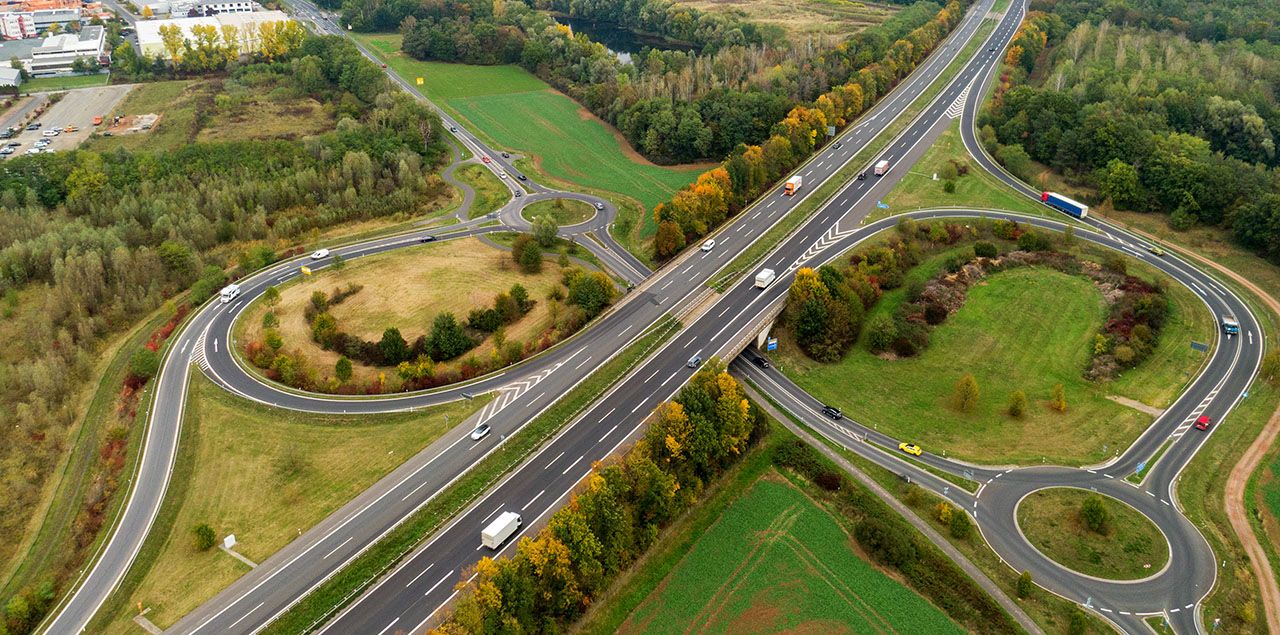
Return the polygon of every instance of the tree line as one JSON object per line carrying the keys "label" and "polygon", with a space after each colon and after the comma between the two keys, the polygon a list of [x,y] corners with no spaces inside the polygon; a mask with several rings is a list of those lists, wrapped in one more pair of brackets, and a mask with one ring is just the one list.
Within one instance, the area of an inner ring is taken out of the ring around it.
{"label": "tree line", "polygon": [[742,386],[726,372],[724,364],[713,359],[703,366],[673,400],[657,407],[642,439],[621,457],[594,464],[585,484],[566,505],[551,516],[547,527],[535,536],[521,538],[513,557],[496,560],[486,557],[474,566],[475,577],[463,587],[451,616],[436,631],[441,633],[560,632],[577,619],[617,576],[653,545],[661,530],[686,509],[695,504],[707,485],[734,463],[767,431],[768,419],[748,401]]}
{"label": "tree line", "polygon": [[1199,224],[1228,228],[1238,242],[1274,262],[1280,262],[1280,160],[1275,141],[1280,132],[1280,104],[1272,88],[1280,83],[1280,49],[1266,41],[1195,42],[1182,35],[1085,21],[1069,29],[1060,15],[1030,13],[1019,38],[1029,46],[1010,48],[1006,75],[981,119],[980,139],[987,149],[1015,175],[1034,183],[1041,164],[1062,173],[1091,202],[1109,201],[1116,209],[1167,214],[1170,226],[1180,231]]}
{"label": "tree line", "polygon": [[[256,88],[312,96],[342,115],[336,130],[303,140],[274,139],[192,144],[173,150],[76,150],[8,159],[0,181],[0,290],[8,338],[29,345],[8,348],[0,363],[0,484],[6,493],[0,508],[0,533],[4,544],[17,545],[49,477],[66,451],[67,432],[81,415],[83,390],[93,380],[102,344],[190,287],[193,303],[205,300],[231,275],[273,260],[312,231],[349,221],[418,212],[444,192],[446,185],[431,172],[446,153],[437,116],[426,108],[394,92],[377,68],[340,38],[308,38],[284,58],[239,66],[226,81],[263,80]],[[65,571],[44,572],[59,583]]]}
{"label": "tree line", "polygon": [[1196,40],[1216,41],[1241,40],[1248,43],[1262,42],[1280,45],[1280,5],[1270,0],[1237,0],[1227,3],[1204,0],[1182,0],[1178,2],[1167,2],[1160,0],[1111,0],[1101,3],[1094,0],[1032,0],[1030,9],[1059,14],[1071,24],[1086,22],[1100,23],[1104,21],[1119,25],[1141,27],[1159,31],[1167,31]]}
{"label": "tree line", "polygon": [[694,183],[676,192],[669,202],[659,204],[653,211],[658,228],[654,244],[655,258],[660,261],[668,260],[687,244],[704,236],[763,193],[802,162],[825,141],[828,125],[838,130],[850,124],[868,107],[888,92],[940,43],[961,18],[968,2],[953,0],[930,20],[889,46],[882,58],[863,67],[846,83],[836,86],[807,105],[796,106],[779,122],[773,126],[770,137],[759,145],[739,144],[719,166],[699,176]]}

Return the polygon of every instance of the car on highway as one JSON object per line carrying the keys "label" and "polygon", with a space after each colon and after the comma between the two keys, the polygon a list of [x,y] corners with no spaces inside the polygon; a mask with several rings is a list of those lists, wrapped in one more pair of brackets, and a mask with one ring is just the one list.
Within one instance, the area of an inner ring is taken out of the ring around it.
{"label": "car on highway", "polygon": [[716,241],[713,239],[708,239],[701,245],[700,250],[704,252],[709,252],[715,247]]}
{"label": "car on highway", "polygon": [[1160,246],[1153,245],[1148,248],[1149,252],[1154,255],[1159,257],[1163,257],[1166,253]]}
{"label": "car on highway", "polygon": [[483,423],[472,429],[474,430],[470,433],[470,437],[473,441],[477,441],[483,438],[489,434],[491,430],[489,425]]}
{"label": "car on highway", "polygon": [[521,192],[523,191],[517,190],[514,192],[514,196],[517,197],[522,197],[523,193]]}
{"label": "car on highway", "polygon": [[508,178],[508,174],[504,170],[499,172],[499,176],[504,179]]}
{"label": "car on highway", "polygon": [[698,355],[695,355],[689,359],[686,365],[689,368],[695,368],[699,367],[702,362],[702,358]]}
{"label": "car on highway", "polygon": [[387,64],[383,63],[381,63],[380,66],[382,69],[386,69],[388,67]]}
{"label": "car on highway", "polygon": [[1200,415],[1195,423],[1195,427],[1200,430],[1207,430],[1213,425],[1211,420],[1208,416]]}
{"label": "car on highway", "polygon": [[905,453],[913,455],[918,457],[922,455],[922,450],[920,446],[912,443],[903,442],[898,445],[899,450]]}
{"label": "car on highway", "polygon": [[491,159],[488,155],[483,155],[482,154],[481,159],[483,163],[487,164],[491,163]]}
{"label": "car on highway", "polygon": [[436,241],[436,237],[433,235],[424,235],[418,240],[424,243]]}
{"label": "car on highway", "polygon": [[834,420],[839,420],[843,417],[841,411],[837,408],[828,405],[824,405],[822,411],[824,415]]}
{"label": "car on highway", "polygon": [[328,257],[330,254],[330,250],[323,248],[316,251],[311,254],[311,259],[316,260],[322,259]]}
{"label": "car on highway", "polygon": [[766,369],[770,368],[770,365],[766,358],[758,356],[753,358],[753,363],[758,367],[762,369]]}
{"label": "car on highway", "polygon": [[837,142],[834,144],[834,148],[836,149],[840,149],[842,146],[842,142]]}
{"label": "car on highway", "polygon": [[501,154],[503,158],[510,158],[511,155],[508,152],[504,151],[500,153]]}
{"label": "car on highway", "polygon": [[448,130],[452,133],[457,133],[459,129],[455,126],[450,126]]}
{"label": "car on highway", "polygon": [[527,179],[527,177],[525,175],[521,174],[519,174],[517,178],[521,181],[526,181]]}

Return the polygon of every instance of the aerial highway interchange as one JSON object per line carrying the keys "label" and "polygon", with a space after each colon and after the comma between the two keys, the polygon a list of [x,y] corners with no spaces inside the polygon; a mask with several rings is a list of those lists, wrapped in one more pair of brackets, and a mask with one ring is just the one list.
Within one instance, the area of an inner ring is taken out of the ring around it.
{"label": "aerial highway interchange", "polygon": [[[260,630],[384,536],[585,377],[667,315],[681,316],[684,328],[631,371],[537,452],[320,626],[321,633],[421,632],[455,596],[454,585],[480,555],[479,528],[501,511],[519,511],[526,521],[520,533],[535,531],[539,521],[561,505],[593,465],[633,438],[655,406],[673,396],[695,371],[686,364],[691,357],[733,359],[731,369],[825,437],[949,499],[973,517],[987,542],[1013,569],[1032,571],[1038,584],[1089,609],[1128,633],[1146,632],[1140,616],[1165,613],[1178,633],[1208,632],[1196,606],[1214,586],[1217,559],[1197,529],[1178,511],[1177,477],[1209,436],[1184,433],[1201,413],[1221,423],[1252,382],[1262,356],[1262,330],[1247,305],[1222,283],[1177,256],[1148,253],[1149,241],[1096,219],[1030,217],[997,210],[948,209],[911,212],[912,218],[1008,218],[1056,232],[1073,225],[1076,237],[1146,262],[1195,292],[1218,321],[1230,314],[1240,319],[1240,336],[1219,338],[1201,371],[1172,406],[1133,443],[1106,464],[1081,468],[1054,467],[992,468],[959,463],[927,452],[920,459],[925,465],[981,483],[972,494],[891,453],[900,441],[875,432],[870,422],[833,421],[821,413],[822,405],[778,373],[746,362],[739,354],[780,311],[792,272],[802,266],[817,267],[897,222],[901,216],[865,223],[875,204],[957,117],[966,147],[981,167],[1027,196],[1039,196],[988,158],[974,134],[978,108],[1027,7],[1015,0],[985,40],[948,80],[943,73],[976,34],[994,2],[987,0],[973,7],[947,40],[898,87],[828,144],[797,170],[806,184],[800,196],[786,197],[776,187],[716,232],[713,251],[690,250],[654,273],[607,236],[614,209],[604,198],[556,191],[532,181],[503,180],[511,191],[530,189],[498,212],[499,226],[485,225],[486,218],[331,248],[347,260],[438,240],[527,227],[517,209],[535,199],[571,196],[604,207],[587,225],[561,229],[569,237],[591,232],[602,241],[578,240],[623,280],[635,285],[617,305],[584,331],[523,364],[447,389],[372,398],[344,398],[287,390],[261,379],[231,351],[230,333],[238,314],[266,289],[297,277],[301,259],[280,263],[240,281],[244,293],[231,304],[207,304],[172,342],[154,391],[155,402],[133,491],[109,541],[46,629],[52,633],[81,631],[129,569],[160,508],[178,448],[188,373],[195,367],[231,393],[277,407],[320,413],[373,413],[417,409],[494,391],[494,401],[173,626],[175,633],[250,633]],[[1141,582],[1110,582],[1074,573],[1043,556],[1023,538],[1015,520],[1016,503],[1028,493],[1051,485],[1092,489],[1124,501],[1155,521],[1170,544],[1170,563]],[[848,181],[780,244],[720,294],[712,294],[707,286],[742,250],[804,202],[901,116],[936,79],[946,84],[867,166],[884,159],[894,166],[885,177]],[[470,153],[492,157],[489,170],[518,174],[516,167],[441,110],[443,122]],[[319,31],[343,35],[343,30],[310,2],[295,0],[290,8]],[[1141,462],[1148,461],[1168,438],[1173,443],[1138,487],[1123,480]],[[779,272],[779,280],[761,291],[750,276],[765,266]],[[473,444],[467,432],[485,422],[496,432]],[[400,87],[425,100],[412,84],[387,70]],[[330,263],[333,256],[310,265],[314,270]]]}

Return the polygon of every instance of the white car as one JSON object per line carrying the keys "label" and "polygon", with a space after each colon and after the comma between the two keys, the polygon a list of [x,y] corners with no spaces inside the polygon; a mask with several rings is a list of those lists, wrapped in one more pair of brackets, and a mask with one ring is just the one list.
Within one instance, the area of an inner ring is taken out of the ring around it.
{"label": "white car", "polygon": [[714,248],[716,243],[714,239],[709,239],[701,245],[701,251],[705,252],[709,252]]}
{"label": "white car", "polygon": [[330,254],[330,250],[322,248],[316,251],[311,254],[311,259],[316,260],[322,259],[328,257]]}
{"label": "white car", "polygon": [[56,129],[48,129],[42,132],[42,136],[52,138],[50,137],[55,137],[59,135],[60,131]]}
{"label": "white car", "polygon": [[506,179],[508,176],[506,172],[505,171],[501,171],[499,174],[500,178]]}
{"label": "white car", "polygon": [[490,432],[490,428],[488,424],[481,424],[471,431],[470,437],[473,441],[477,441],[487,436]]}
{"label": "white car", "polygon": [[6,146],[7,147],[0,148],[0,154],[7,155],[14,153],[14,148]]}
{"label": "white car", "polygon": [[25,151],[26,154],[31,155],[40,154],[42,149],[38,148],[31,148]]}

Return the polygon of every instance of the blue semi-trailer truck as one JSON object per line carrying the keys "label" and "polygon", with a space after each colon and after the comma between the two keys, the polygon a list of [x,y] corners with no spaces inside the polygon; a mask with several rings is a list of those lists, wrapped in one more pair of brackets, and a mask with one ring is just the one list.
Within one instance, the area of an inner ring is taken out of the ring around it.
{"label": "blue semi-trailer truck", "polygon": [[1087,216],[1088,206],[1062,195],[1052,192],[1044,191],[1041,198],[1042,202],[1049,206],[1064,212],[1076,218],[1083,218]]}

